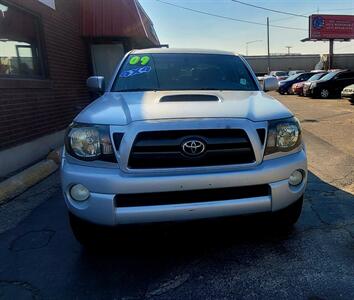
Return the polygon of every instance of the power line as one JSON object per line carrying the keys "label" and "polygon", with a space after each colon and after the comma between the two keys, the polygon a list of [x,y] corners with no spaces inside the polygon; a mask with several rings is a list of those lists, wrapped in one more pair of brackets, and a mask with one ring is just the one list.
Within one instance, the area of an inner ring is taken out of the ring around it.
{"label": "power line", "polygon": [[[278,19],[272,19],[272,22],[279,22],[295,18],[294,16],[289,16],[291,17],[287,17]],[[313,11],[309,12],[303,13],[307,15],[312,14],[318,12],[316,11]]]}
{"label": "power line", "polygon": [[282,14],[289,15],[297,17],[308,18],[308,16],[299,14],[292,13],[278,10],[270,9],[268,8],[255,5],[240,1],[236,0],[230,0],[232,1],[236,3],[237,3],[248,6],[255,8],[260,9],[277,13]]}
{"label": "power line", "polygon": [[[321,13],[326,12],[341,11],[345,11],[354,10],[354,8],[346,8],[338,9],[322,8],[321,11]],[[292,17],[288,17],[279,19],[272,19],[272,22],[279,22],[287,20],[294,18],[295,18],[293,15]],[[306,15],[318,13],[317,9],[316,11],[311,11],[304,13]]]}
{"label": "power line", "polygon": [[348,8],[334,9],[321,9],[321,11],[343,11],[354,10],[354,7],[350,7],[352,8]]}
{"label": "power line", "polygon": [[[246,23],[250,24],[263,26],[267,26],[267,24],[258,22],[249,21],[241,19],[238,19],[221,15],[211,13],[194,9],[188,7],[182,6],[168,2],[167,2],[160,0],[155,0],[158,2],[175,7],[186,10],[201,14],[215,17],[229,20],[233,21]],[[300,28],[291,27],[276,25],[270,25],[270,27],[285,29],[301,31],[307,31],[306,29]]]}

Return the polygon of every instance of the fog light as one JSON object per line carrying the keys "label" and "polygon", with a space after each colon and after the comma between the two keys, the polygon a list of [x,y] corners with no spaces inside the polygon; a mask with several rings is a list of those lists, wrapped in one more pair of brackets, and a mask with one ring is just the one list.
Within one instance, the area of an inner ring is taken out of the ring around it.
{"label": "fog light", "polygon": [[84,201],[88,199],[90,195],[90,193],[88,189],[84,186],[81,184],[75,184],[70,190],[70,194],[73,199],[77,201]]}
{"label": "fog light", "polygon": [[300,184],[303,180],[303,171],[301,170],[296,170],[290,175],[289,180],[289,184],[293,186],[296,186]]}

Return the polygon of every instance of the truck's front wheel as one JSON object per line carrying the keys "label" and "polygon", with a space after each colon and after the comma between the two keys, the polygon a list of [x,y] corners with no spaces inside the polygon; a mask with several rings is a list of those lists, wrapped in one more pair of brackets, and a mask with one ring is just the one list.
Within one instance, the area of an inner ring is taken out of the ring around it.
{"label": "truck's front wheel", "polygon": [[77,241],[82,245],[89,248],[93,248],[102,247],[104,243],[107,232],[101,226],[90,223],[85,221],[81,219],[69,212],[69,219],[71,228],[74,235]]}
{"label": "truck's front wheel", "polygon": [[280,229],[284,228],[288,228],[295,224],[299,218],[301,214],[303,202],[303,196],[294,203],[284,209],[281,210],[273,213],[272,220],[275,226],[279,227]]}

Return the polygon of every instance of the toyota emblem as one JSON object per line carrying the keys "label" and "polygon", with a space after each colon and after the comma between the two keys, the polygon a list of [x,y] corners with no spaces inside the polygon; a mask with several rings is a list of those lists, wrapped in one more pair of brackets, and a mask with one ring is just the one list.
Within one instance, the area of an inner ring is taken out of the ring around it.
{"label": "toyota emblem", "polygon": [[206,144],[202,141],[197,139],[190,139],[182,143],[182,149],[183,153],[189,156],[197,156],[203,154],[206,148]]}

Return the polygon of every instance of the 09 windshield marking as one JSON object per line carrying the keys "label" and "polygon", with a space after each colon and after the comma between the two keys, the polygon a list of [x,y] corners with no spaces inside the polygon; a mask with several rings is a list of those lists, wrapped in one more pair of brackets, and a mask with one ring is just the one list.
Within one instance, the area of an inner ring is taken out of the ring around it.
{"label": "09 windshield marking", "polygon": [[134,55],[128,55],[115,79],[112,89],[113,92],[136,91],[177,90],[227,90],[250,91],[258,90],[258,87],[246,66],[238,56],[230,55],[206,54],[154,54]]}

